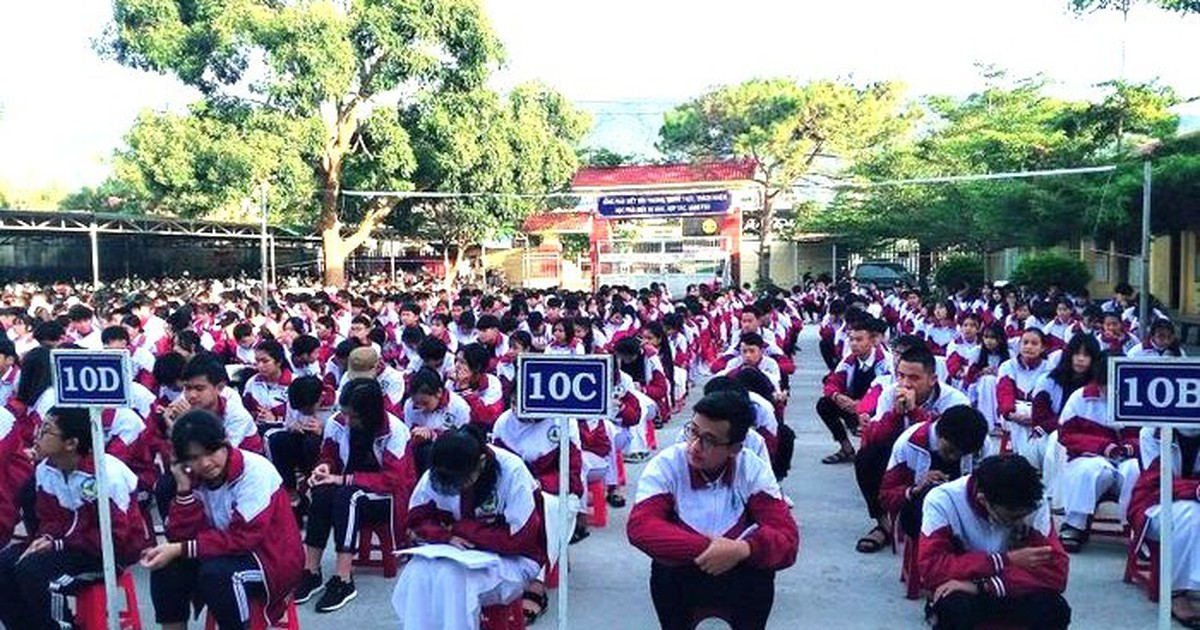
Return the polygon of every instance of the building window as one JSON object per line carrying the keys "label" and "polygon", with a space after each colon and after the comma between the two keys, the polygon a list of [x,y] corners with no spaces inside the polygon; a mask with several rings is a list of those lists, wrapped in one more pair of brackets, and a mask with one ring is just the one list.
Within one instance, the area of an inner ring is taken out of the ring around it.
{"label": "building window", "polygon": [[1093,265],[1093,276],[1095,281],[1105,283],[1110,282],[1110,271],[1111,257],[1106,253],[1097,253]]}

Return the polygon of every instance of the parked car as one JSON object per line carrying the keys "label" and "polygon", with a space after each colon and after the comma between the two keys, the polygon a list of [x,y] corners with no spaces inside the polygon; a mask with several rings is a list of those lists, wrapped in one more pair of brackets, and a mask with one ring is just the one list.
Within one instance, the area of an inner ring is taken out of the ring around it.
{"label": "parked car", "polygon": [[880,288],[890,288],[900,284],[915,285],[916,279],[904,266],[898,263],[886,261],[868,261],[859,264],[855,269],[852,277],[860,284],[868,284],[873,283]]}

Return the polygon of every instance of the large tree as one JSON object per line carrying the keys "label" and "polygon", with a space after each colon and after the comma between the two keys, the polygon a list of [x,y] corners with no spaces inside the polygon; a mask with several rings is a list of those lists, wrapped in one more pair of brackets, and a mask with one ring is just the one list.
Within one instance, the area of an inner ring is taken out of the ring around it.
{"label": "large tree", "polygon": [[666,113],[660,133],[659,147],[669,158],[695,160],[749,158],[757,165],[755,181],[762,186],[762,205],[747,217],[756,225],[759,239],[758,280],[769,281],[771,244],[774,236],[775,206],[780,195],[790,191],[800,178],[812,172],[820,159],[828,156],[838,160],[854,160],[867,150],[878,150],[889,145],[910,124],[903,104],[901,87],[893,83],[878,83],[862,87],[831,81],[815,81],[802,85],[787,79],[751,80],[737,85],[719,87]]}
{"label": "large tree", "polygon": [[[1075,11],[1080,13],[1101,10],[1115,10],[1127,14],[1135,0],[1069,0],[1069,6]],[[1143,0],[1143,3],[1160,7],[1167,10],[1185,13],[1200,13],[1200,0]]]}
{"label": "large tree", "polygon": [[[267,184],[282,197],[312,193],[314,197],[290,200],[299,211],[316,206],[316,222],[322,236],[327,283],[344,284],[344,258],[367,239],[372,229],[386,218],[396,204],[384,196],[363,209],[357,229],[347,229],[339,212],[342,188],[405,188],[413,163],[396,109],[418,93],[480,88],[501,52],[477,0],[380,0],[279,2],[275,0],[114,0],[114,23],[101,44],[102,52],[128,66],[171,75],[199,91],[204,101],[191,115],[208,120],[182,123],[205,146],[217,146],[223,134],[245,139],[267,135],[257,147],[273,146],[302,155],[310,183],[299,183],[286,165],[261,164],[244,178],[239,172],[230,178],[243,188],[232,196],[251,197],[258,185]],[[219,165],[194,165],[177,169],[186,173],[224,169]],[[217,152],[215,160],[222,162],[227,153]]]}
{"label": "large tree", "polygon": [[[413,179],[416,190],[464,195],[455,197],[417,196],[400,204],[404,211],[396,220],[411,225],[428,240],[441,243],[448,270],[447,283],[451,282],[466,248],[488,236],[511,229],[532,210],[545,207],[554,200],[543,196],[564,190],[578,165],[576,146],[589,129],[589,119],[561,95],[539,84],[520,84],[505,96],[484,89],[463,93],[430,93],[400,113],[401,123],[411,137],[416,164]],[[455,260],[451,262],[451,250],[455,250]]]}
{"label": "large tree", "polygon": [[[989,70],[985,73],[986,89],[963,98],[933,97],[926,99],[926,118],[920,126],[923,132],[883,152],[875,153],[853,165],[852,174],[866,182],[874,182],[1076,167],[1120,161],[1149,138],[1165,138],[1173,134],[1179,120],[1167,109],[1177,102],[1172,91],[1156,84],[1103,83],[1104,95],[1094,102],[1068,101],[1048,96],[1046,79],[1038,77],[1010,80],[1003,72]],[[813,216],[808,228],[839,233],[852,245],[865,246],[900,238],[916,241],[923,252],[956,248],[982,253],[1014,246],[1050,245],[1087,234],[1102,238],[1119,233],[1129,218],[1117,205],[1125,175],[1123,170],[1113,175],[1080,175],[1045,178],[875,186],[842,190],[830,211]]]}

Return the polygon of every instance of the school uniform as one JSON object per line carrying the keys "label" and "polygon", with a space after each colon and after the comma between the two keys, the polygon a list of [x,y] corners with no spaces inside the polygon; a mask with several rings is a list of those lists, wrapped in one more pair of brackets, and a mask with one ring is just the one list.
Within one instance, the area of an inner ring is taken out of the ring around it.
{"label": "school uniform", "polygon": [[[473,487],[457,495],[445,495],[435,489],[427,472],[418,481],[409,504],[406,527],[422,545],[412,552],[410,560],[397,581],[392,598],[393,608],[405,628],[436,628],[444,630],[477,630],[482,607],[512,603],[521,596],[526,586],[548,562],[546,534],[542,503],[534,478],[519,457],[503,449],[485,446],[485,457],[497,472],[494,486],[483,496]],[[468,541],[474,546],[469,550],[461,550],[448,544],[453,535]]]}
{"label": "school uniform", "polygon": [[[1200,591],[1200,435],[1176,433],[1171,449],[1173,481],[1171,485],[1173,501],[1172,560],[1171,591]],[[1160,541],[1161,513],[1159,486],[1162,473],[1159,430],[1152,427],[1141,428],[1139,436],[1142,460],[1144,467],[1132,493],[1128,516],[1134,535],[1134,543],[1140,547],[1143,541]]]}
{"label": "school uniform", "polygon": [[1168,357],[1184,357],[1188,355],[1180,348],[1161,348],[1153,344],[1151,339],[1147,338],[1138,345],[1128,352],[1128,356],[1139,358]]}
{"label": "school uniform", "polygon": [[[293,379],[293,375],[290,370],[283,370],[278,379],[271,381],[257,373],[248,379],[243,389],[242,401],[245,408],[255,420],[261,434],[266,435],[281,428],[285,416],[288,403],[288,389]],[[267,422],[259,422],[260,412],[269,411],[275,419]]]}
{"label": "school uniform", "polygon": [[1068,461],[1062,473],[1062,501],[1065,511],[1065,523],[1077,529],[1087,529],[1088,521],[1100,499],[1110,492],[1116,492],[1121,515],[1126,514],[1134,484],[1140,472],[1137,459],[1139,450],[1138,432],[1136,428],[1121,428],[1113,423],[1107,408],[1108,403],[1097,385],[1092,384],[1075,391],[1064,404],[1060,417],[1059,442],[1066,449]]}
{"label": "school uniform", "polygon": [[506,398],[502,382],[497,376],[485,373],[480,375],[473,387],[456,391],[470,407],[470,421],[489,432],[506,407]]}
{"label": "school uniform", "polygon": [[[1026,457],[1035,468],[1041,469],[1045,448],[1045,427],[1037,427],[1032,420],[1032,407],[1034,390],[1039,380],[1053,369],[1052,361],[1042,358],[1029,362],[1020,354],[1002,363],[999,368],[995,393],[996,406],[994,416],[996,424],[1002,423],[1010,435],[1010,442],[1014,451]],[[1031,416],[1029,420],[1022,422],[1012,421],[1012,415],[1019,411]],[[990,413],[981,410],[987,420]]]}
{"label": "school uniform", "polygon": [[184,622],[190,617],[190,604],[207,607],[220,628],[238,630],[250,624],[250,598],[263,600],[264,623],[276,622],[284,615],[289,595],[301,580],[304,558],[300,535],[287,493],[278,474],[265,457],[236,448],[229,448],[224,482],[214,488],[196,480],[190,492],[175,496],[166,515],[166,533],[168,540],[182,544],[182,557],[151,574],[151,594],[157,622],[161,624]]}
{"label": "school uniform", "polygon": [[[692,629],[691,612],[699,607],[717,607],[730,610],[732,626],[740,630],[765,628],[773,603],[775,573],[794,564],[799,548],[799,530],[784,501],[769,465],[749,453],[739,453],[714,480],[687,465],[687,444],[675,444],[652,458],[642,475],[627,527],[629,542],[652,558],[650,591],[661,626],[666,630]],[[706,550],[714,536],[748,541],[751,555],[732,570],[716,577],[703,574],[693,561]]]}
{"label": "school uniform", "polygon": [[1115,337],[1103,332],[1099,332],[1095,336],[1102,350],[1112,355],[1121,356],[1130,355],[1132,351],[1139,347],[1142,342],[1136,337],[1126,332],[1119,336]]}
{"label": "school uniform", "polygon": [[914,544],[919,534],[923,501],[929,489],[919,494],[913,487],[931,470],[937,470],[945,474],[950,481],[971,473],[979,458],[979,453],[966,453],[957,461],[944,460],[938,451],[938,420],[911,426],[899,437],[894,445],[880,488],[880,502],[886,513],[897,516],[902,530]]}
{"label": "school uniform", "polygon": [[823,386],[823,395],[816,404],[816,412],[830,432],[834,441],[840,443],[847,439],[847,426],[856,427],[859,421],[857,414],[844,411],[833,402],[833,395],[842,394],[858,401],[863,400],[875,379],[890,373],[892,363],[888,354],[880,347],[876,347],[865,361],[854,354],[849,356],[839,362],[831,374],[825,378]]}
{"label": "school uniform", "polygon": [[968,387],[967,378],[970,367],[976,363],[980,354],[981,344],[978,338],[973,342],[968,342],[960,336],[948,346],[946,354],[946,365],[947,377],[946,382],[961,391],[966,392]]}
{"label": "school uniform", "polygon": [[75,620],[66,599],[83,587],[103,580],[96,466],[104,466],[110,511],[114,557],[119,570],[136,562],[147,540],[147,529],[136,503],[137,478],[119,459],[107,454],[82,456],[75,471],[67,473],[54,467],[47,459],[40,462],[34,471],[35,503],[38,524],[30,539],[46,538],[51,541],[50,549],[19,559],[28,544],[11,545],[0,552],[0,622],[10,630],[39,630],[45,628],[72,628]]}
{"label": "school uniform", "polygon": [[951,322],[945,322],[941,323],[930,323],[926,324],[922,331],[927,346],[931,353],[939,357],[944,357],[948,355],[950,347],[958,337],[958,331],[956,326]]}
{"label": "school uniform", "polygon": [[415,406],[412,397],[405,400],[403,411],[403,420],[411,429],[422,428],[432,429],[436,434],[468,424],[471,420],[471,409],[467,402],[458,394],[445,389],[439,401],[438,405],[433,411],[426,411]]}
{"label": "school uniform", "polygon": [[409,429],[395,416],[387,413],[384,423],[370,440],[359,443],[352,442],[350,428],[344,415],[339,412],[326,421],[317,465],[327,464],[332,474],[345,476],[342,485],[325,484],[312,488],[312,498],[305,529],[305,545],[324,550],[332,532],[337,553],[353,553],[357,551],[358,532],[364,525],[389,522],[395,540],[405,540],[405,533],[401,525],[405,521],[409,499],[416,482],[416,474]]}
{"label": "school uniform", "polygon": [[876,416],[862,428],[862,440],[855,458],[855,475],[861,493],[867,506],[869,516],[875,520],[886,514],[880,499],[880,490],[891,456],[894,444],[905,430],[914,425],[934,421],[949,407],[970,404],[965,395],[947,385],[937,382],[924,403],[902,414],[895,411],[894,406],[897,388],[894,383],[881,392]]}
{"label": "school uniform", "polygon": [[1082,324],[1079,320],[1073,318],[1064,322],[1055,317],[1042,327],[1045,334],[1047,351],[1064,349],[1075,335],[1085,333]]}
{"label": "school uniform", "polygon": [[8,545],[20,516],[19,494],[32,477],[35,462],[24,453],[26,449],[16,417],[6,409],[0,408],[0,549]]}
{"label": "school uniform", "polygon": [[[541,490],[558,496],[561,486],[559,471],[559,423],[552,419],[525,421],[519,419],[513,411],[504,411],[495,424],[492,440],[495,445],[516,454],[523,460],[538,483]],[[581,499],[584,493],[584,480],[581,443],[578,422],[568,421],[568,494]]]}
{"label": "school uniform", "polygon": [[[1048,506],[1042,505],[1015,528],[994,523],[978,499],[973,477],[966,476],[929,490],[924,501],[918,557],[918,575],[922,588],[932,590],[951,580],[974,582],[982,589],[980,594],[953,593],[930,605],[935,630],[970,630],[985,622],[1001,621],[1031,628],[1054,630],[1067,628],[1070,621],[1070,608],[1063,596],[1067,583],[1069,561],[1055,533]],[[1053,562],[1033,568],[1023,568],[1010,562],[1005,554],[1016,549],[1047,546],[1053,549]]]}
{"label": "school uniform", "polygon": [[19,366],[14,364],[8,368],[0,378],[0,407],[4,407],[8,402],[11,397],[15,394],[19,380],[20,370]]}

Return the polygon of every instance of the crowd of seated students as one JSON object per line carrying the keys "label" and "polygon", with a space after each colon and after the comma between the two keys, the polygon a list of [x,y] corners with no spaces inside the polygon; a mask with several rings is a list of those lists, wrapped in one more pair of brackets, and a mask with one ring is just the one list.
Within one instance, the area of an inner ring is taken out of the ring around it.
{"label": "crowd of seated students", "polygon": [[[546,577],[557,549],[543,512],[565,487],[579,516],[569,536],[573,544],[587,539],[588,484],[603,484],[602,501],[621,509],[627,501],[620,465],[674,449],[655,435],[677,415],[693,416],[684,403],[697,380],[717,373],[710,387],[745,403],[755,473],[766,494],[780,500],[777,481],[787,474],[794,435],[782,421],[798,334],[803,325],[799,294],[777,288],[755,297],[747,287],[691,286],[684,295],[670,296],[663,287],[602,287],[596,292],[444,290],[373,282],[338,291],[292,287],[262,308],[258,297],[238,283],[176,280],[139,284],[135,293],[92,291],[89,287],[10,285],[0,300],[0,405],[0,549],[0,580],[6,580],[0,614],[8,627],[43,627],[11,611],[30,607],[63,621],[58,592],[32,593],[63,573],[94,581],[98,525],[64,530],[63,519],[94,519],[94,497],[77,495],[99,461],[111,466],[113,513],[120,515],[119,564],[151,569],[151,596],[157,622],[170,629],[185,625],[192,607],[206,607],[222,629],[248,628],[252,607],[277,620],[289,601],[333,613],[356,598],[354,557],[364,528],[390,527],[397,549],[411,548],[392,603],[406,627],[475,628],[482,607],[519,601],[530,624],[547,608]],[[522,352],[614,355],[612,417],[570,422],[569,480],[558,478],[558,422],[518,417],[512,405],[515,357]],[[134,370],[134,407],[104,412],[105,444],[93,446],[73,411],[57,408],[50,376],[50,353],[58,347],[126,350]],[[765,570],[788,566],[796,554],[785,532],[773,551],[754,550],[754,564]],[[34,574],[22,570],[34,555],[46,560]],[[769,539],[765,521],[749,545]],[[332,575],[323,561],[332,545]]]}
{"label": "crowd of seated students", "polygon": [[[929,305],[920,291],[903,287],[883,291],[851,282],[815,290],[806,302],[825,304],[820,333],[821,354],[829,370],[815,411],[839,449],[821,461],[826,464],[853,463],[872,528],[855,543],[859,553],[875,553],[899,541],[915,546],[904,575],[928,596],[927,615],[935,628],[976,628],[997,621],[1028,628],[1066,628],[1071,610],[1064,598],[1070,553],[1079,553],[1087,545],[1099,504],[1112,501],[1120,521],[1129,524],[1128,544],[1144,555],[1157,536],[1159,448],[1154,430],[1118,427],[1108,414],[1107,374],[1109,357],[1183,356],[1173,324],[1157,306],[1148,325],[1139,325],[1132,289],[1121,284],[1110,301],[1093,304],[1086,294],[1068,295],[1053,286],[1044,293],[1025,294],[1012,287],[988,291],[967,287]],[[1189,429],[1176,434],[1175,512],[1184,529],[1175,531],[1172,612],[1186,627],[1200,627],[1200,553],[1196,479],[1200,439]]]}

